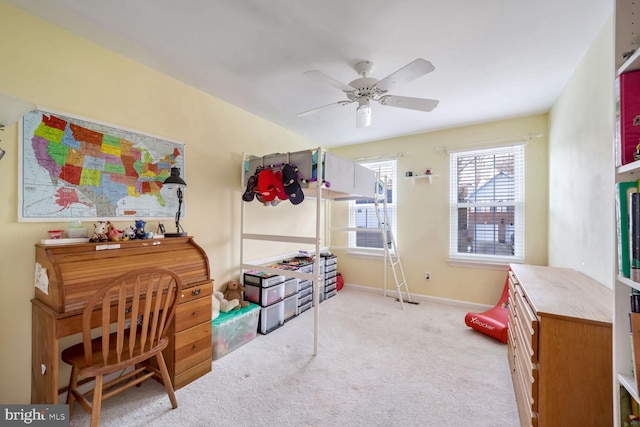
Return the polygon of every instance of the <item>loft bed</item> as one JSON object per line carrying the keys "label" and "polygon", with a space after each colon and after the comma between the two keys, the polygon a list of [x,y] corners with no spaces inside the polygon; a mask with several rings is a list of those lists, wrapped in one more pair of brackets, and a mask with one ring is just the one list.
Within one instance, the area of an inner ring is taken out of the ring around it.
{"label": "loft bed", "polygon": [[323,200],[349,200],[375,197],[377,192],[381,193],[384,187],[380,186],[375,172],[356,163],[331,153],[320,148],[286,153],[276,153],[260,156],[244,155],[242,169],[242,187],[246,188],[249,180],[255,173],[258,168],[267,168],[280,171],[286,163],[297,169],[297,176],[305,198],[303,203],[308,203],[315,199],[316,207],[315,220],[316,224],[314,236],[297,236],[275,235],[245,233],[246,203],[261,203],[257,201],[250,202],[242,201],[241,219],[240,266],[241,272],[251,270],[276,275],[282,275],[284,271],[268,266],[246,263],[244,259],[244,240],[255,240],[303,244],[315,246],[314,273],[303,273],[295,271],[287,271],[286,276],[314,282],[314,355],[318,354],[319,318],[319,295],[320,287],[323,283],[320,273],[320,256],[322,245],[321,227],[322,205]]}
{"label": "loft bed", "polygon": [[[243,171],[243,186],[246,186],[248,180],[258,167],[269,168],[273,170],[281,169],[283,165],[289,164],[297,169],[298,177],[300,184],[305,195],[313,198],[317,197],[321,199],[358,198],[370,198],[374,197],[377,181],[375,172],[352,161],[328,152],[321,148],[287,153],[273,153],[261,157],[253,156],[245,156]],[[319,174],[323,179],[318,179]],[[323,160],[318,162],[319,157]],[[319,181],[322,185],[318,185]]]}

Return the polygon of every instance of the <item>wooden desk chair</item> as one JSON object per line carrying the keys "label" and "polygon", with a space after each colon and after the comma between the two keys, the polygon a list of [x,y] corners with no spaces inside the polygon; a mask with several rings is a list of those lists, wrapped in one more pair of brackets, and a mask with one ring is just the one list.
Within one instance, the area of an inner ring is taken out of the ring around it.
{"label": "wooden desk chair", "polygon": [[[98,426],[102,401],[117,394],[154,376],[162,379],[173,408],[178,407],[162,351],[168,344],[167,331],[175,313],[182,286],[181,280],[173,271],[157,268],[143,268],[123,274],[106,285],[89,300],[83,311],[83,341],[62,351],[62,360],[72,366],[67,402],[71,416],[74,400],[78,401],[83,408],[91,414],[91,427]],[[83,394],[78,389],[78,377],[95,378],[94,388]],[[101,336],[91,339],[91,314],[99,316]],[[104,384],[104,376],[123,370],[122,375]],[[110,334],[112,326],[115,322],[116,331]],[[157,367],[150,364],[155,357]],[[92,402],[87,398],[93,393]],[[107,311],[100,307],[111,307]]]}

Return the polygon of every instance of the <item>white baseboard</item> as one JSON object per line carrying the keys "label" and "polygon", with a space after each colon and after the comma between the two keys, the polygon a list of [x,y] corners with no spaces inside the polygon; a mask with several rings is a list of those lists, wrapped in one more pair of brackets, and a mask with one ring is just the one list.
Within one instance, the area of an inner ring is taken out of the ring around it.
{"label": "white baseboard", "polygon": [[[411,299],[417,301],[421,301],[452,305],[469,309],[475,311],[486,311],[494,306],[451,299],[410,293]],[[367,286],[349,283],[345,283],[344,286],[367,292],[375,293],[380,295],[384,295],[384,290],[379,288],[375,288]],[[397,297],[397,291],[387,289],[387,296],[395,298]],[[407,292],[402,292],[405,297]]]}

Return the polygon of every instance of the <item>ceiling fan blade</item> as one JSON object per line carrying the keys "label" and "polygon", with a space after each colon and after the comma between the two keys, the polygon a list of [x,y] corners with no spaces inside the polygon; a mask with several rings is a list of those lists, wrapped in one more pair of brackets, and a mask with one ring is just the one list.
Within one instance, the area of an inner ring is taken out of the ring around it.
{"label": "ceiling fan blade", "polygon": [[306,111],[296,114],[297,117],[302,117],[313,114],[322,110],[328,109],[337,106],[345,106],[353,102],[354,101],[343,100],[345,101],[340,101],[330,104],[319,107]]}
{"label": "ceiling fan blade", "polygon": [[430,62],[420,58],[419,58],[381,80],[375,86],[380,90],[384,92],[388,91],[396,87],[409,82],[428,73],[433,71],[435,68]]}
{"label": "ceiling fan blade", "polygon": [[332,77],[327,75],[320,71],[316,70],[312,70],[304,73],[304,75],[324,83],[328,84],[346,92],[349,92],[355,89],[337,80]]}
{"label": "ceiling fan blade", "polygon": [[390,95],[386,95],[381,97],[379,101],[382,105],[429,112],[436,108],[440,101],[430,99],[418,98],[399,96]]}

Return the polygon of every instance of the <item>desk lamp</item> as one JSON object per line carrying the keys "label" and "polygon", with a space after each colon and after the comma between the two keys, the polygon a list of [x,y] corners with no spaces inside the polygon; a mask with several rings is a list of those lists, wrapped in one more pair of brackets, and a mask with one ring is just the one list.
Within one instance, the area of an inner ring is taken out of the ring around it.
{"label": "desk lamp", "polygon": [[183,201],[183,193],[182,188],[186,187],[186,183],[180,176],[180,169],[176,167],[172,167],[171,170],[170,175],[163,183],[167,188],[172,189],[177,188],[178,208],[175,219],[176,233],[164,233],[164,237],[183,237],[188,235],[182,228],[179,223],[180,218],[181,214],[181,208]]}

